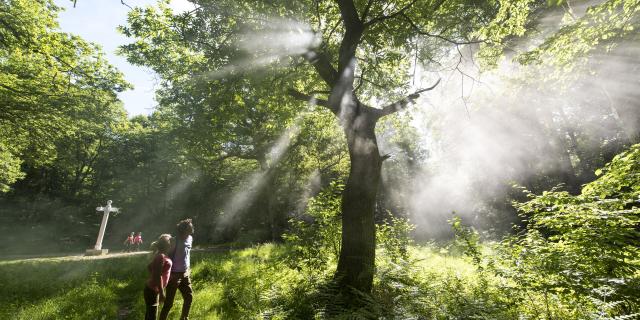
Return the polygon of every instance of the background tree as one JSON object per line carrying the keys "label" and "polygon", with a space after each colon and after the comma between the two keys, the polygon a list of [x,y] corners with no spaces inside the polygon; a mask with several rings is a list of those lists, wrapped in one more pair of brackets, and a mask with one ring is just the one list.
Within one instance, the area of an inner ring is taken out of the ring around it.
{"label": "background tree", "polygon": [[12,183],[24,176],[19,166],[24,162],[38,166],[49,163],[56,158],[55,142],[78,134],[90,125],[103,126],[123,112],[115,94],[129,87],[120,73],[108,64],[97,46],[86,42],[78,37],[58,31],[57,16],[58,8],[50,1],[26,1],[16,0],[0,2],[0,80],[0,133],[0,153],[3,169],[0,175],[0,190],[7,192]]}

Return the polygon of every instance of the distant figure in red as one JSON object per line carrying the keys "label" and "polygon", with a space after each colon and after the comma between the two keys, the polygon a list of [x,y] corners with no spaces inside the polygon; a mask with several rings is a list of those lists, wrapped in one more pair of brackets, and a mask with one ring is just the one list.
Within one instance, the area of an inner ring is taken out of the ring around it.
{"label": "distant figure in red", "polygon": [[133,238],[133,244],[135,247],[135,251],[139,251],[140,249],[140,247],[143,242],[141,232],[137,232],[139,233]]}
{"label": "distant figure in red", "polygon": [[124,242],[125,248],[124,252],[128,252],[132,251],[134,243],[134,232],[131,232]]}
{"label": "distant figure in red", "polygon": [[150,276],[146,283],[144,290],[144,298],[146,307],[145,320],[156,320],[159,303],[163,303],[165,299],[165,295],[164,291],[169,281],[172,266],[172,262],[168,255],[168,252],[171,246],[171,235],[164,234],[151,244],[151,248],[154,252],[154,259],[149,263],[148,268]]}

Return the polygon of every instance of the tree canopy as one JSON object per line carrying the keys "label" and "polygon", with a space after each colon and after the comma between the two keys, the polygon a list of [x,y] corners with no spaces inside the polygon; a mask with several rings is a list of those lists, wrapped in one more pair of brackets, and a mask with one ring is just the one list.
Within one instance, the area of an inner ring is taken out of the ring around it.
{"label": "tree canopy", "polygon": [[122,74],[109,65],[98,46],[87,42],[78,37],[58,30],[57,16],[58,8],[50,1],[23,1],[17,0],[0,3],[0,88],[0,104],[2,108],[0,127],[0,151],[3,167],[0,177],[0,190],[7,191],[9,186],[24,175],[20,168],[23,161],[38,165],[49,163],[56,158],[55,142],[104,127],[115,118],[124,116],[123,109],[115,94],[130,87],[123,79]]}

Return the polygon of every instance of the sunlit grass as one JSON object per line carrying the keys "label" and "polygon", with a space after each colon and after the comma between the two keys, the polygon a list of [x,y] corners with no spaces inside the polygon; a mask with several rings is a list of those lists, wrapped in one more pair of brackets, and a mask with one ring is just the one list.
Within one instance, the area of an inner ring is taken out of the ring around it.
{"label": "sunlit grass", "polygon": [[[9,261],[0,262],[0,281],[3,293],[0,297],[0,319],[107,319],[122,318],[139,319],[144,313],[142,290],[147,276],[146,265],[149,258],[148,254],[99,260],[57,259],[13,262]],[[216,252],[194,252],[192,259],[192,276],[195,292],[195,301],[191,313],[195,319],[218,319],[243,318],[251,314],[259,316],[264,307],[259,305],[263,294],[279,280],[297,276],[297,271],[283,266],[278,256],[284,253],[282,246],[262,245],[251,248],[226,253]],[[181,298],[177,298],[172,314],[176,318],[182,305]]]}
{"label": "sunlit grass", "polygon": [[[147,254],[129,257],[95,260],[61,260],[57,259],[15,262],[0,262],[0,292],[0,319],[113,319],[118,317],[134,319],[140,319],[144,311],[142,289],[147,276],[146,272]],[[195,319],[225,319],[242,317],[251,314],[260,315],[260,296],[280,279],[290,277],[296,271],[281,266],[273,256],[283,252],[281,248],[270,244],[227,253],[194,253],[192,277],[194,281],[195,297],[192,314]],[[180,310],[182,301],[179,297],[174,305],[174,310]],[[178,312],[173,312],[176,317]]]}
{"label": "sunlit grass", "polygon": [[[191,315],[196,319],[297,319],[320,315],[333,298],[323,291],[330,281],[335,265],[331,264],[323,271],[296,268],[287,257],[287,248],[282,245],[267,244],[228,252],[194,252],[192,259],[192,277],[195,294]],[[149,255],[132,256],[95,260],[48,260],[13,262],[0,262],[0,282],[3,293],[0,297],[0,319],[141,319],[144,313],[142,291],[147,275],[146,267]],[[410,308],[412,298],[444,310],[412,310],[419,313],[435,315],[450,312],[460,314],[460,310],[450,310],[456,305],[463,309],[486,290],[479,281],[475,267],[465,258],[432,246],[410,247],[410,255],[417,260],[410,278],[403,278],[402,269],[386,258],[383,252],[378,253],[378,275],[375,281],[374,299],[380,304],[380,308],[404,312],[401,308]],[[178,293],[170,319],[178,319],[182,301]],[[413,296],[412,290],[423,288]]]}

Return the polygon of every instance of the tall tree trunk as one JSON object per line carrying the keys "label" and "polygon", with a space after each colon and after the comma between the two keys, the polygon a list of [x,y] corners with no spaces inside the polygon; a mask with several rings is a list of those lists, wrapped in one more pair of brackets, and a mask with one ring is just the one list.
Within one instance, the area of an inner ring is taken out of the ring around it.
{"label": "tall tree trunk", "polygon": [[375,231],[374,212],[378,187],[380,179],[382,161],[379,152],[375,132],[376,119],[359,107],[352,121],[343,122],[347,139],[351,165],[349,177],[342,198],[342,244],[338,264],[336,276],[343,288],[351,287],[368,294],[371,290],[374,272],[375,248]]}
{"label": "tall tree trunk", "polygon": [[[439,82],[432,87],[423,89],[379,109],[363,105],[355,96],[354,84],[356,65],[356,52],[366,28],[375,23],[375,19],[366,19],[368,8],[360,15],[353,0],[337,0],[344,31],[338,54],[338,69],[333,66],[331,57],[324,51],[311,50],[303,55],[314,68],[331,90],[328,100],[318,99],[292,89],[288,93],[298,99],[326,107],[337,116],[346,134],[351,164],[349,177],[342,198],[342,243],[336,276],[342,288],[351,287],[367,294],[371,291],[375,266],[375,228],[374,213],[378,188],[381,176],[381,160],[375,134],[375,126],[378,119],[403,109],[419,97],[420,93],[433,89]],[[411,6],[413,2],[396,13],[400,14]],[[392,16],[382,16],[377,19],[381,21]]]}

